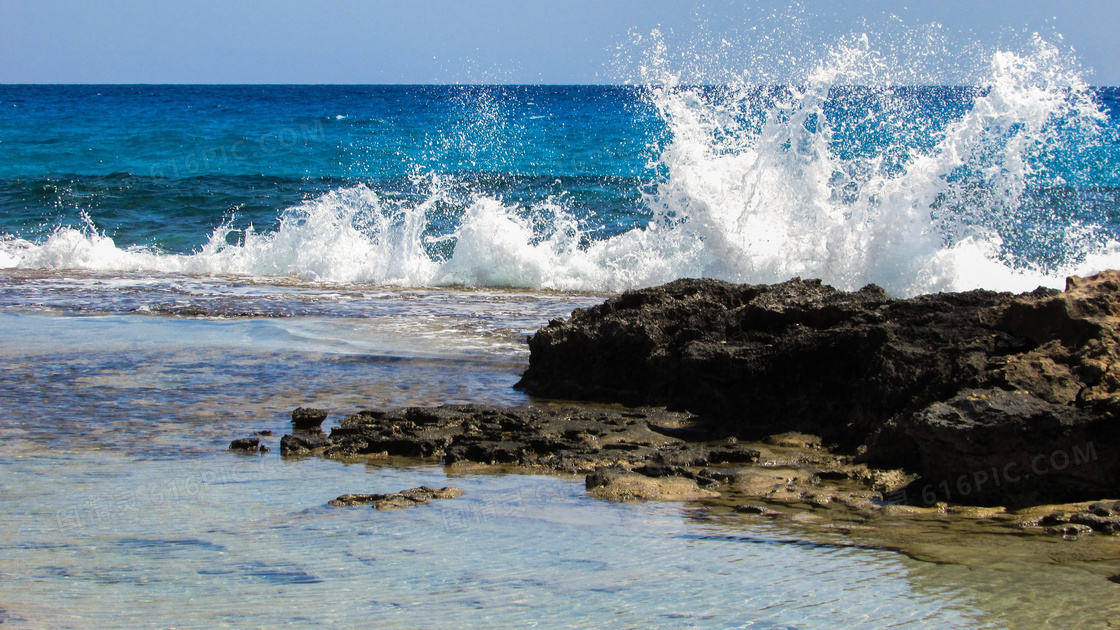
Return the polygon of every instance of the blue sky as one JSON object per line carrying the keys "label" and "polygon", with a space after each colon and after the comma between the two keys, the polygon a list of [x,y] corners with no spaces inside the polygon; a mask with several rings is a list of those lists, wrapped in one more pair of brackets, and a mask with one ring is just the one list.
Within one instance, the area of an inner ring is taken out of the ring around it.
{"label": "blue sky", "polygon": [[[718,40],[738,51],[742,58],[806,54],[856,31],[906,41],[918,27],[938,22],[941,37],[968,46],[1016,48],[1035,30],[1064,49],[1072,48],[1082,64],[1093,69],[1088,81],[1098,85],[1120,85],[1120,0],[986,0],[785,2],[552,0],[341,0],[329,3],[298,0],[33,0],[0,0],[0,83],[613,83],[629,79],[632,67],[617,60],[635,57],[628,33],[647,34],[656,27],[669,34],[675,55],[683,59]],[[948,69],[956,61],[949,45],[943,62]],[[742,59],[723,60],[732,66]]]}

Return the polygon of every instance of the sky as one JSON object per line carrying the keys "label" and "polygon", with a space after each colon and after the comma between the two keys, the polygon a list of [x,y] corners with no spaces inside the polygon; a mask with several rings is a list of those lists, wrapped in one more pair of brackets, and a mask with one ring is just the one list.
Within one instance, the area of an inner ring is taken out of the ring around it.
{"label": "sky", "polygon": [[954,82],[955,45],[968,50],[1019,47],[1035,31],[1084,65],[1089,84],[1120,85],[1120,0],[948,0],[748,1],[628,0],[339,0],[328,2],[293,0],[0,0],[0,83],[226,83],[399,84],[456,83],[589,84],[631,82],[644,49],[633,40],[659,28],[682,64],[689,56],[712,64],[709,53],[733,70],[765,62],[777,75],[818,55],[846,35],[868,32],[875,43],[884,37],[895,45],[918,38],[932,24],[943,41],[931,68],[945,68],[943,82]]}

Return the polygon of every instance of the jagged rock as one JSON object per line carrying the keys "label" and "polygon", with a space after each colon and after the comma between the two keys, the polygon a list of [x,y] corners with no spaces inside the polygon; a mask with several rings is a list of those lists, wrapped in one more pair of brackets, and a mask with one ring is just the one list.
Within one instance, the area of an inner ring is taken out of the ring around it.
{"label": "jagged rock", "polygon": [[1120,516],[1120,501],[1113,501],[1109,502],[1097,502],[1093,503],[1088,506],[1088,511],[1098,516],[1105,517],[1116,516]]}
{"label": "jagged rock", "polygon": [[305,431],[321,431],[321,425],[328,416],[328,412],[325,410],[310,408],[301,408],[294,409],[291,416],[294,429]]}
{"label": "jagged rock", "polygon": [[433,500],[443,500],[457,498],[463,496],[463,490],[454,487],[432,488],[425,486],[420,487],[389,494],[345,494],[327,503],[335,507],[353,507],[367,504],[378,510],[393,510],[428,504]]}
{"label": "jagged rock", "polygon": [[922,456],[924,483],[922,493],[928,503],[938,500],[969,503],[1028,505],[1048,502],[1057,496],[1066,501],[1084,500],[1115,493],[1118,479],[1116,465],[1102,460],[1099,449],[1099,418],[1087,411],[1070,406],[1053,404],[1026,392],[995,389],[973,390],[969,389],[944,402],[935,403],[904,421],[903,425],[916,440]]}
{"label": "jagged rock", "polygon": [[750,503],[748,504],[741,504],[734,507],[734,510],[739,513],[762,516],[774,516],[779,514],[779,513],[762,504],[754,503]]}
{"label": "jagged rock", "polygon": [[312,454],[329,445],[329,439],[321,434],[290,434],[282,437],[280,446],[281,450],[281,455],[305,455]]}
{"label": "jagged rock", "polygon": [[[980,321],[979,311],[999,304],[1010,296],[984,291],[893,300],[873,285],[850,294],[816,282],[796,279],[776,285],[735,285],[715,280],[681,280],[659,287],[629,292],[585,311],[577,310],[567,322],[554,321],[530,338],[531,359],[519,386],[538,396],[671,406],[700,414],[725,434],[751,439],[792,431],[816,435],[853,451],[890,418],[952,395],[963,386],[980,381],[987,354],[1027,349],[1028,342],[991,329]],[[894,464],[911,459],[915,448],[904,436],[879,435],[882,446],[876,454]]]}
{"label": "jagged rock", "polygon": [[229,449],[234,450],[257,450],[261,439],[255,437],[245,438],[232,440],[229,446]]}
{"label": "jagged rock", "polygon": [[324,439],[300,434],[286,435],[281,442],[283,453],[303,453],[319,448],[326,457],[357,457],[383,454],[416,457],[442,457],[447,464],[469,463],[504,464],[574,473],[586,473],[600,467],[620,464],[635,465],[654,463],[662,465],[697,466],[729,462],[757,461],[758,451],[746,445],[695,443],[653,431],[651,425],[679,426],[690,423],[691,415],[652,409],[623,411],[580,408],[493,407],[476,405],[450,406],[385,410],[366,409],[345,418]]}
{"label": "jagged rock", "polygon": [[1096,531],[1109,534],[1120,533],[1120,516],[1109,516],[1105,517],[1099,516],[1090,512],[1079,512],[1070,517],[1070,522],[1076,524],[1088,526]]}
{"label": "jagged rock", "polygon": [[1093,529],[1089,526],[1078,524],[1065,524],[1046,528],[1045,533],[1053,535],[1060,535],[1069,540],[1075,539],[1079,537],[1093,533]]}
{"label": "jagged rock", "polygon": [[1120,494],[1120,339],[1120,272],[1108,271],[1089,278],[1070,277],[1065,293],[1043,288],[1023,295],[977,291],[892,299],[874,285],[846,293],[813,281],[794,280],[774,285],[735,285],[714,280],[681,280],[659,287],[627,292],[596,307],[575,311],[568,321],[554,320],[530,339],[531,364],[518,385],[538,396],[666,406],[699,414],[701,422],[688,428],[710,440],[728,436],[752,440],[789,432],[811,433],[879,468],[904,468],[923,477],[908,488],[910,497],[975,504],[1069,502]]}

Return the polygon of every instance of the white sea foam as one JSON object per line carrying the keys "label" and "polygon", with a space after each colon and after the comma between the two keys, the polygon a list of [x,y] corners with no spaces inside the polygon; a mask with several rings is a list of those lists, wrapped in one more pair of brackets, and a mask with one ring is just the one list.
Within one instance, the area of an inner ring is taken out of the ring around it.
{"label": "white sea foam", "polygon": [[[831,89],[860,84],[882,92],[892,85],[891,65],[867,34],[844,39],[807,70],[805,84],[767,93],[747,78],[724,85],[715,98],[709,90],[683,86],[655,33],[646,78],[648,96],[673,133],[659,158],[668,175],[645,200],[654,216],[648,226],[588,245],[576,222],[557,203],[535,209],[552,218],[548,225],[536,224],[501,199],[479,194],[468,202],[455,232],[439,237],[425,230],[445,192],[439,177],[432,176],[428,198],[416,204],[388,203],[364,184],[336,190],[286,211],[278,228],[270,232],[216,230],[202,249],[187,256],[120,247],[91,226],[60,228],[40,244],[14,239],[0,241],[0,267],[295,276],[308,281],[365,282],[410,286],[455,285],[609,291],[651,285],[681,277],[712,277],[741,282],[778,282],[794,276],[817,277],[846,290],[874,282],[896,295],[977,288],[1025,291],[1039,285],[1061,286],[1065,276],[1120,266],[1120,247],[1069,218],[1060,230],[1045,233],[1064,254],[1060,261],[1037,261],[1004,247],[1004,236],[1029,227],[1019,211],[1028,185],[1039,178],[1033,165],[1040,152],[1075,131],[1086,139],[1104,119],[1075,64],[1037,36],[1026,50],[993,52],[971,108],[941,129],[927,130],[928,146],[905,144],[870,154],[839,155],[825,110]],[[908,143],[906,110],[887,107],[865,121]],[[435,255],[440,245],[453,245],[450,255]]]}

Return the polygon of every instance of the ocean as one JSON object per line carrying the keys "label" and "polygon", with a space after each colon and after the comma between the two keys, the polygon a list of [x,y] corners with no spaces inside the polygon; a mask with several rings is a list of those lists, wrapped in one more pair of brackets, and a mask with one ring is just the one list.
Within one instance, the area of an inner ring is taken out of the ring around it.
{"label": "ocean", "polygon": [[[923,554],[821,538],[791,523],[747,521],[699,504],[606,504],[585,496],[581,478],[448,471],[431,461],[364,464],[279,457],[278,441],[295,406],[328,408],[333,421],[368,406],[533,402],[513,386],[529,359],[524,338],[549,321],[622,291],[691,276],[757,283],[816,277],[845,290],[876,283],[895,296],[978,288],[1021,292],[1120,264],[1120,88],[1092,86],[1056,49],[1040,42],[1024,52],[995,51],[973,85],[899,84],[838,54],[799,84],[689,83],[664,71],[626,86],[306,86],[2,85],[0,91],[0,394],[6,418],[0,424],[0,624],[15,627],[221,627],[327,623],[387,627],[1031,627],[1085,623],[1117,590],[1084,562],[1042,561],[1007,538],[955,558],[952,541],[931,541]],[[424,484],[463,487],[465,498],[392,514],[326,506],[339,493],[395,491]],[[271,452],[247,457],[227,451],[228,441],[266,429]]]}

